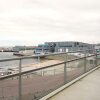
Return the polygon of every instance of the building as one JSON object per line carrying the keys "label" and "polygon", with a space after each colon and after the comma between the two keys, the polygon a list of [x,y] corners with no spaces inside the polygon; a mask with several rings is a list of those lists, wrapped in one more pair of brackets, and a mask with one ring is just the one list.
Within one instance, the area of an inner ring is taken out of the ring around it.
{"label": "building", "polygon": [[92,49],[93,51],[94,46],[91,44],[79,42],[70,41],[67,41],[63,42],[45,42],[44,44],[40,45],[38,45],[37,49],[36,47],[36,52],[39,52],[37,51],[42,52],[73,52],[83,50],[83,51],[87,50],[91,50]]}
{"label": "building", "polygon": [[84,50],[82,51],[93,49],[93,45],[91,44],[79,42],[69,41],[65,42],[47,42],[44,44],[53,45],[54,45],[54,51],[57,52],[72,52],[79,51]]}
{"label": "building", "polygon": [[51,51],[50,50],[50,49],[48,44],[39,44],[38,47],[35,48],[34,53],[37,54],[45,53],[45,54]]}
{"label": "building", "polygon": [[95,45],[95,49],[97,53],[100,53],[100,44],[96,44],[98,45]]}
{"label": "building", "polygon": [[13,51],[18,51],[29,50],[33,50],[37,47],[33,46],[15,46],[14,48],[13,46]]}

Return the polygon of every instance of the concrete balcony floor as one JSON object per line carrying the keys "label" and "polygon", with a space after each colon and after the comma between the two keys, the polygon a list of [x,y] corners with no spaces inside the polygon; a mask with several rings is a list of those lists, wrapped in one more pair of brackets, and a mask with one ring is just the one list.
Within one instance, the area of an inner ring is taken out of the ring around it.
{"label": "concrete balcony floor", "polygon": [[78,81],[72,85],[62,91],[56,95],[49,99],[50,100],[100,100],[100,68],[96,70],[88,75],[82,79]]}

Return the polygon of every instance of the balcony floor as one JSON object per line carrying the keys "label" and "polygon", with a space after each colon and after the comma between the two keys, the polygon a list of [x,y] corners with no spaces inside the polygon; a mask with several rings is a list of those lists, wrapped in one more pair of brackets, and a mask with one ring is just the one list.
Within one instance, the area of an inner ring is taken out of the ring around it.
{"label": "balcony floor", "polygon": [[72,85],[69,87],[65,89],[56,95],[49,99],[50,100],[100,100],[100,68],[96,70],[85,77]]}

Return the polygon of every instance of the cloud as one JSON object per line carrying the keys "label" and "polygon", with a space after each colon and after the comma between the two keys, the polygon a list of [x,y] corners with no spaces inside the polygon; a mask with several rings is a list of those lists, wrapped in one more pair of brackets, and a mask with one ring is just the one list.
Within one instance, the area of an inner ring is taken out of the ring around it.
{"label": "cloud", "polygon": [[[33,45],[33,43],[37,44],[42,42],[49,41],[80,41],[92,43],[96,42],[100,42],[98,37],[100,37],[100,12],[100,1],[98,0],[86,0],[82,1],[78,0],[33,0],[4,0],[0,1],[0,40],[5,40],[14,42],[14,45],[15,44],[29,44]],[[4,42],[0,43],[3,44],[4,44]],[[18,41],[22,41],[20,42],[18,42]],[[16,42],[13,41],[17,41],[17,42]]]}

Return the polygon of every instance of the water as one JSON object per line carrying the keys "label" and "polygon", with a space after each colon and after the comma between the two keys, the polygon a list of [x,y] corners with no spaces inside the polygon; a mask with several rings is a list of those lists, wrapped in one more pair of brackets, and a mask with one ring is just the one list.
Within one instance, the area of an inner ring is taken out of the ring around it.
{"label": "water", "polygon": [[[0,71],[3,70],[7,70],[11,68],[11,69],[14,68],[19,67],[19,60],[16,60],[12,61],[0,62]],[[4,59],[17,58],[19,56],[15,56],[14,57],[13,52],[0,52],[0,59]],[[32,59],[34,58],[30,59],[26,59],[22,60],[22,65],[30,64],[33,63],[37,62],[37,59]]]}
{"label": "water", "polygon": [[0,59],[6,59],[11,58],[15,58],[17,56],[14,56],[12,52],[0,52]]}

